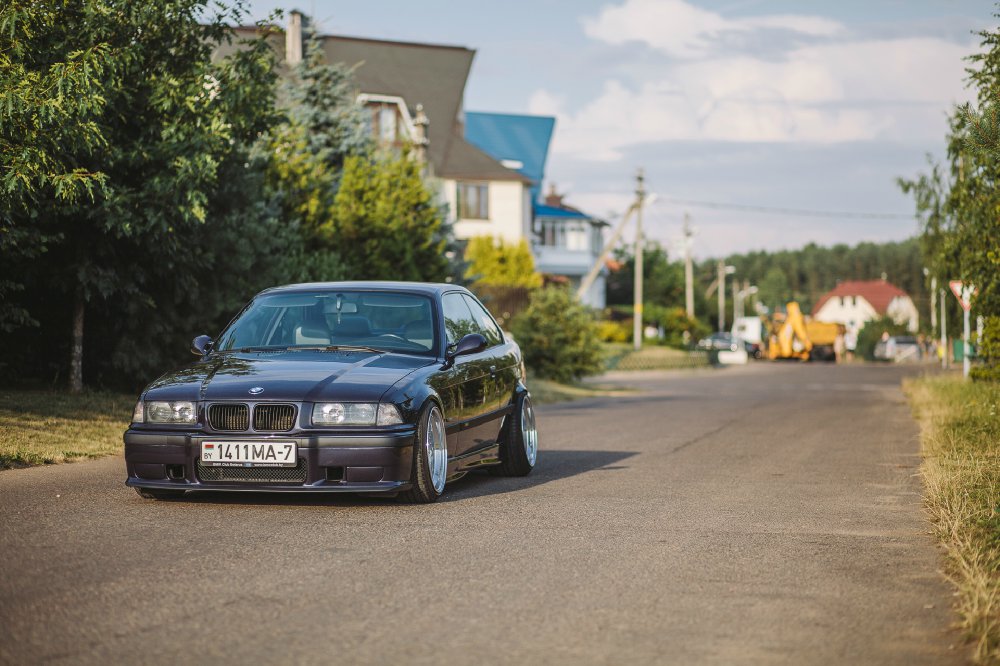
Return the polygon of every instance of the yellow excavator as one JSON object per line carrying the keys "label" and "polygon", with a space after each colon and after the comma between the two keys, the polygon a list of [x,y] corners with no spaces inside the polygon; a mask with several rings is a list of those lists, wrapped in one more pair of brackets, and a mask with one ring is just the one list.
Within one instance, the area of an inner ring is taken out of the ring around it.
{"label": "yellow excavator", "polygon": [[770,337],[768,349],[768,358],[772,360],[779,359],[799,359],[804,361],[812,359],[835,360],[834,346],[837,336],[843,333],[843,327],[839,324],[820,322],[811,319],[807,321],[803,315],[798,302],[792,301],[786,304],[786,313],[775,313],[770,322]]}

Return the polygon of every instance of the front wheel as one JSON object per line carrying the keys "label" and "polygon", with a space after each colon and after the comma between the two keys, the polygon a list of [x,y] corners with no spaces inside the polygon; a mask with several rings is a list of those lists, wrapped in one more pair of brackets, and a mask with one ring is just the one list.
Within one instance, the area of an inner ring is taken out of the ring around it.
{"label": "front wheel", "polygon": [[515,401],[514,409],[508,417],[504,435],[500,445],[500,465],[491,468],[492,473],[505,476],[527,476],[535,466],[538,450],[538,436],[533,406],[529,394],[526,392],[519,395]]}
{"label": "front wheel", "polygon": [[448,454],[444,420],[441,410],[436,403],[431,401],[422,409],[415,442],[411,475],[411,488],[398,496],[401,501],[411,503],[428,503],[436,501],[443,491],[447,477]]}

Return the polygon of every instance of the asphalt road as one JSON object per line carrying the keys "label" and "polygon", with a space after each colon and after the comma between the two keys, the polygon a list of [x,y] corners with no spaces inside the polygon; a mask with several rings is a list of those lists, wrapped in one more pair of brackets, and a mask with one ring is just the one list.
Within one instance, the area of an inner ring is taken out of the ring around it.
{"label": "asphalt road", "polygon": [[205,495],[179,502],[148,502],[125,487],[122,458],[0,473],[0,663],[244,663],[441,664],[632,663],[959,664],[967,653],[952,629],[951,591],[938,572],[940,559],[920,509],[917,432],[899,387],[904,368],[784,364],[761,364],[721,371],[630,375],[636,394],[541,407],[539,468],[525,480],[470,476],[453,485],[439,504],[407,507],[381,500]]}

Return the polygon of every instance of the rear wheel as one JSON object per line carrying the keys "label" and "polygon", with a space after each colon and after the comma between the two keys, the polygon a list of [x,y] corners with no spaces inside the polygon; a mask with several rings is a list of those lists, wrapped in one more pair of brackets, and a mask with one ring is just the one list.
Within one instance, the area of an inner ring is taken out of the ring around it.
{"label": "rear wheel", "polygon": [[178,499],[183,496],[184,492],[183,490],[162,489],[152,489],[135,487],[134,489],[139,496],[146,499],[165,500]]}
{"label": "rear wheel", "polygon": [[501,464],[490,469],[492,473],[505,476],[526,476],[533,470],[537,459],[538,445],[538,436],[533,406],[529,394],[526,392],[519,395],[515,402],[515,408],[508,417],[504,435],[500,445]]}
{"label": "rear wheel", "polygon": [[400,501],[411,503],[428,503],[436,501],[443,491],[447,477],[448,454],[444,420],[441,410],[436,403],[430,401],[422,410],[415,442],[411,478],[411,488],[399,494]]}

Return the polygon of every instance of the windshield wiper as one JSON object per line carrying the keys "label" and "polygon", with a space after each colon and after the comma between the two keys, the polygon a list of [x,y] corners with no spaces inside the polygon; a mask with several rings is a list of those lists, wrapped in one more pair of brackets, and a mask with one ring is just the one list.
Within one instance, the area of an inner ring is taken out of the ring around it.
{"label": "windshield wiper", "polygon": [[288,347],[282,346],[248,346],[234,349],[222,350],[213,350],[213,353],[224,353],[228,354],[237,353],[255,353],[264,352],[283,351],[288,349]]}
{"label": "windshield wiper", "polygon": [[359,345],[331,345],[321,348],[327,351],[365,351],[375,353],[388,353],[384,350],[383,350],[367,346]]}

